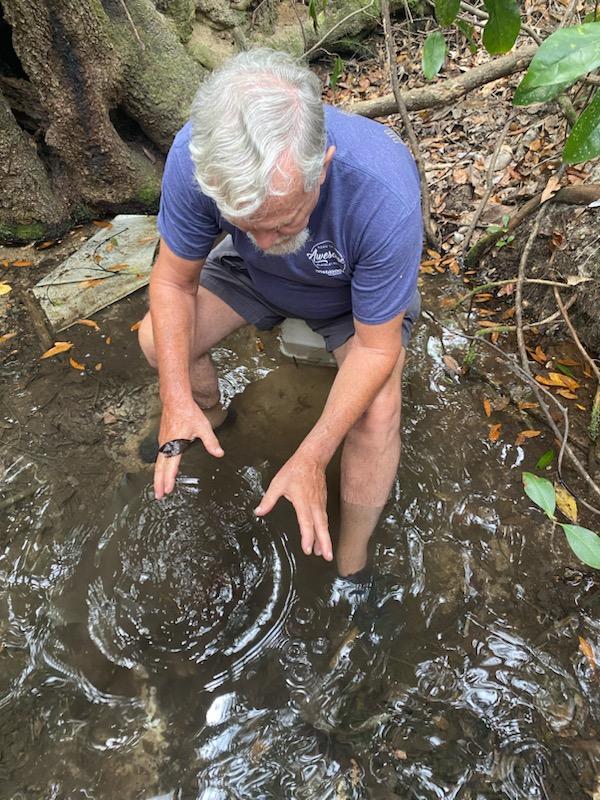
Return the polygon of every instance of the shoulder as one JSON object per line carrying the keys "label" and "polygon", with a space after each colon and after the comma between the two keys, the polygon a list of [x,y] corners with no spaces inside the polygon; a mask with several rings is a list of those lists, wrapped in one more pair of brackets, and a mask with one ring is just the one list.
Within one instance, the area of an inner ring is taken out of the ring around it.
{"label": "shoulder", "polygon": [[391,128],[366,118],[325,105],[325,113],[328,137],[328,143],[336,146],[333,167],[341,179],[365,196],[371,195],[373,200],[387,198],[407,214],[411,214],[420,204],[420,188],[418,174],[413,157],[400,138]]}

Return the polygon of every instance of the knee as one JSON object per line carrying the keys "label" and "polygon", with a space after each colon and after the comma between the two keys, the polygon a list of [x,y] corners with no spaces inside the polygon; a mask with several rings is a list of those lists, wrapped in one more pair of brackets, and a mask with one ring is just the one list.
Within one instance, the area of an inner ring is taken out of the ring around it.
{"label": "knee", "polygon": [[352,428],[354,433],[385,443],[399,435],[401,416],[401,400],[400,393],[388,391],[380,394]]}
{"label": "knee", "polygon": [[154,341],[151,316],[150,312],[147,312],[142,321],[138,330],[138,340],[142,351],[150,366],[156,368],[157,364],[156,351],[154,345]]}

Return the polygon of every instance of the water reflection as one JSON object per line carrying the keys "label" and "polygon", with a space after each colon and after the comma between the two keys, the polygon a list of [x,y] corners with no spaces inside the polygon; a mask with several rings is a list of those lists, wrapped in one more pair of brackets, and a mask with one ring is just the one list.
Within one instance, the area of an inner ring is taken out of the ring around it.
{"label": "water reflection", "polygon": [[[173,800],[400,798],[475,800],[554,800],[593,796],[600,755],[596,740],[599,713],[596,675],[578,649],[578,635],[598,646],[597,585],[592,577],[563,567],[570,558],[557,542],[554,557],[539,516],[526,514],[515,466],[523,456],[509,443],[488,443],[477,385],[460,385],[440,367],[441,341],[425,326],[416,338],[406,402],[403,467],[376,541],[376,583],[364,606],[351,619],[345,605],[332,601],[332,567],[300,554],[293,514],[283,505],[264,523],[251,514],[264,485],[307,424],[307,417],[289,413],[289,395],[302,392],[302,409],[318,410],[330,372],[278,371],[261,377],[260,393],[286,400],[257,415],[252,382],[242,396],[238,445],[222,463],[194,455],[175,494],[159,505],[153,501],[147,473],[125,479],[115,499],[88,498],[72,520],[62,519],[38,482],[35,493],[7,512],[8,545],[0,560],[0,693],[3,760],[0,773],[1,797]],[[27,465],[20,461],[8,475],[12,492]]]}

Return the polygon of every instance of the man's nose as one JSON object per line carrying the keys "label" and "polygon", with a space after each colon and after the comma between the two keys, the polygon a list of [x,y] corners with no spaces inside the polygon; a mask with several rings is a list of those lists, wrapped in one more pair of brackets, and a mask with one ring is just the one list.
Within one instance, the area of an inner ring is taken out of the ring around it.
{"label": "man's nose", "polygon": [[264,251],[268,250],[272,246],[279,241],[279,236],[278,232],[274,231],[266,231],[262,232],[258,232],[254,234],[255,241],[260,249]]}

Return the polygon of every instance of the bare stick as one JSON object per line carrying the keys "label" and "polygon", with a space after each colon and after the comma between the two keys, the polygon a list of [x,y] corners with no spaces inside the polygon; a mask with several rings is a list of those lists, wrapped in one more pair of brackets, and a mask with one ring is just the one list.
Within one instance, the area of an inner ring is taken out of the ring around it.
{"label": "bare stick", "polygon": [[487,188],[473,217],[465,236],[463,247],[463,252],[468,248],[472,235],[484,209],[493,191],[493,176],[500,151],[505,138],[515,113],[511,111],[501,132],[495,147],[488,169],[486,179]]}
{"label": "bare stick", "polygon": [[292,7],[299,24],[302,38],[303,42],[303,51],[307,51],[307,42],[306,35],[303,22],[297,8],[296,0],[292,0]]}
{"label": "bare stick", "polygon": [[[451,311],[455,309],[471,297],[484,291],[489,288],[516,283],[517,277],[489,282],[480,285],[471,290],[456,300],[456,302],[450,307]],[[562,288],[575,288],[566,283],[550,280],[529,278],[525,277],[524,282],[528,284],[544,285]]]}
{"label": "bare stick", "polygon": [[583,345],[571,321],[561,297],[557,286],[554,286],[554,294],[557,304],[574,342],[585,360],[589,365],[593,372],[598,382],[600,383],[600,370]]}
{"label": "bare stick", "polygon": [[381,9],[392,88],[399,112],[410,143],[419,174],[421,190],[424,227],[427,239],[432,246],[439,247],[439,242],[434,230],[431,218],[430,201],[424,164],[419,144],[400,90],[396,60],[396,52],[391,24],[389,0],[381,0]]}
{"label": "bare stick", "polygon": [[120,0],[122,6],[136,38],[140,46],[140,50],[145,50],[145,45],[140,36],[126,4],[125,0]]}
{"label": "bare stick", "polygon": [[[478,336],[482,337],[496,332],[501,333],[517,331],[517,325],[509,325],[499,324],[484,328],[478,331]],[[524,324],[522,327],[523,330],[532,329],[555,322],[560,316],[560,312],[556,311],[550,315],[536,322]],[[577,296],[573,296],[567,303],[567,308],[573,305]]]}

